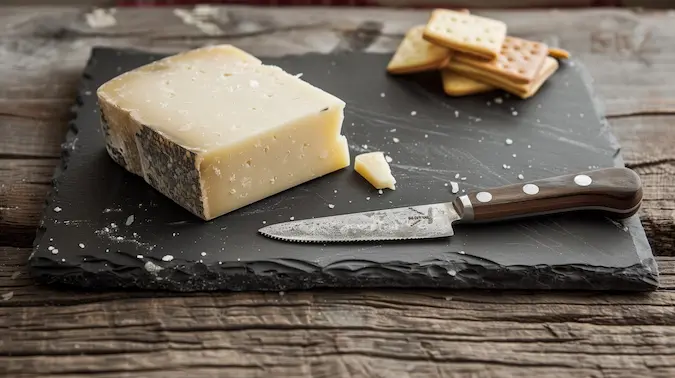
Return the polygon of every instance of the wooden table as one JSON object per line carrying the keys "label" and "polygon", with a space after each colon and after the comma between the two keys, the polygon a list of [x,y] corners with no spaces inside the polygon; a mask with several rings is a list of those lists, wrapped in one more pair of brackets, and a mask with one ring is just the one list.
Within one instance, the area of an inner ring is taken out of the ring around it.
{"label": "wooden table", "polygon": [[675,191],[675,81],[675,14],[671,12],[636,12],[625,10],[528,11],[484,11],[480,13],[507,21],[512,33],[569,49],[589,67],[611,123],[622,144],[625,161],[641,175],[646,189],[641,216],[660,266],[662,289],[651,294],[508,292],[369,291],[274,293],[214,293],[186,295],[146,292],[77,292],[37,286],[28,276],[26,262],[65,131],[81,71],[93,45],[131,46],[166,53],[210,43],[230,42],[260,57],[314,51],[326,53],[338,50],[393,51],[407,28],[426,20],[427,11],[367,9],[284,9],[224,7],[198,25],[183,22],[169,9],[119,10],[113,15],[115,26],[93,21],[86,8],[0,8],[0,296],[0,375],[23,376],[124,377],[299,376],[326,377],[440,377],[451,376],[623,377],[675,375],[675,258]]}

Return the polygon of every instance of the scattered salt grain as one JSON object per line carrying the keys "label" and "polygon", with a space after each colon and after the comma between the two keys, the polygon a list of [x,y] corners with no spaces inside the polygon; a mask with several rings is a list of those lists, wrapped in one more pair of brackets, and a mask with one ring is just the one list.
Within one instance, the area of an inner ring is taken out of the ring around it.
{"label": "scattered salt grain", "polygon": [[505,141],[505,142],[507,145],[511,145],[513,144],[513,140],[509,138],[508,137]]}
{"label": "scattered salt grain", "polygon": [[362,146],[363,149],[367,149],[369,147],[365,144],[363,145]]}
{"label": "scattered salt grain", "polygon": [[333,204],[328,204],[328,207],[332,209],[336,206]]}
{"label": "scattered salt grain", "polygon": [[292,222],[295,218],[293,216],[289,218]]}
{"label": "scattered salt grain", "polygon": [[511,168],[510,165],[504,164],[503,163],[503,168],[506,169],[510,169]]}
{"label": "scattered salt grain", "polygon": [[267,223],[264,219],[262,222],[262,224],[266,224]]}
{"label": "scattered salt grain", "polygon": [[514,110],[512,113],[513,116],[517,116],[518,114],[518,112]]}
{"label": "scattered salt grain", "polygon": [[389,156],[385,156],[385,160],[389,163],[390,163],[394,160]]}
{"label": "scattered salt grain", "polygon": [[579,117],[580,115],[580,118],[584,118],[584,113],[580,113]]}
{"label": "scattered salt grain", "polygon": [[62,209],[60,207],[56,206],[53,210],[55,212],[61,212]]}
{"label": "scattered salt grain", "polygon": [[451,276],[456,276],[457,272],[456,271],[451,269],[452,270],[448,270],[448,274]]}
{"label": "scattered salt grain", "polygon": [[394,143],[399,143],[400,139],[395,137],[393,138],[392,139]]}
{"label": "scattered salt grain", "polygon": [[530,149],[531,149],[531,145],[527,145],[527,148]]}
{"label": "scattered salt grain", "polygon": [[456,173],[454,177],[456,179],[460,178],[460,174],[458,173]]}
{"label": "scattered salt grain", "polygon": [[451,182],[451,191],[454,195],[455,194],[459,192],[459,187],[458,183],[454,182]]}
{"label": "scattered salt grain", "polygon": [[131,215],[126,219],[125,224],[127,226],[131,225],[134,221],[134,215]]}
{"label": "scattered salt grain", "polygon": [[524,180],[524,175],[522,174],[518,174],[518,179],[523,180]]}
{"label": "scattered salt grain", "polygon": [[512,153],[512,157],[515,158],[518,156],[514,153],[513,155]]}
{"label": "scattered salt grain", "polygon": [[465,254],[465,251],[461,250],[460,252],[459,250],[459,254]]}
{"label": "scattered salt grain", "polygon": [[56,248],[55,248],[50,252],[55,255],[58,254],[59,250]]}
{"label": "scattered salt grain", "polygon": [[411,116],[414,116],[418,113],[415,111],[411,111],[410,115],[411,113]]}
{"label": "scattered salt grain", "polygon": [[426,134],[425,133],[424,138],[428,138],[428,134]]}
{"label": "scattered salt grain", "polygon": [[171,255],[166,255],[162,257],[162,261],[168,262],[173,260],[175,258]]}
{"label": "scattered salt grain", "polygon": [[396,132],[396,129],[395,128],[391,129],[390,132],[393,132],[391,133]]}
{"label": "scattered salt grain", "polygon": [[144,257],[144,256],[140,254],[136,256],[138,259],[143,259]]}
{"label": "scattered salt grain", "polygon": [[85,249],[85,245],[83,243],[79,243],[78,246],[83,249],[84,247]]}
{"label": "scattered salt grain", "polygon": [[381,196],[383,194],[383,190],[381,189],[379,189],[378,192]]}
{"label": "scattered salt grain", "polygon": [[503,103],[503,99],[500,97],[498,97],[494,99],[494,102],[497,104],[501,104]]}
{"label": "scattered salt grain", "polygon": [[467,178],[465,177],[461,177],[460,180],[462,181],[466,181]]}
{"label": "scattered salt grain", "polygon": [[460,117],[459,116],[459,111],[455,110],[454,113],[456,118]]}
{"label": "scattered salt grain", "polygon": [[370,199],[370,197],[366,197],[366,200],[369,201]]}
{"label": "scattered salt grain", "polygon": [[201,256],[203,257],[207,255],[207,253],[205,252],[201,252]]}
{"label": "scattered salt grain", "polygon": [[383,91],[380,95],[380,97],[384,98],[386,96],[384,92]]}

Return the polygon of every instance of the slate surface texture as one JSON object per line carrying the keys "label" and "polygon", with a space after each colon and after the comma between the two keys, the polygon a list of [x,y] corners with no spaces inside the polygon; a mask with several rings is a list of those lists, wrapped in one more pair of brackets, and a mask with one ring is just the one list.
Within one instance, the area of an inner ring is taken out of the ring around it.
{"label": "slate surface texture", "polygon": [[100,47],[94,49],[84,73],[72,126],[63,149],[62,166],[57,170],[30,261],[33,275],[42,282],[100,288],[133,288],[184,291],[219,290],[290,290],[326,287],[413,287],[538,289],[654,290],[659,276],[653,256],[637,215],[621,223],[580,213],[488,225],[458,227],[452,239],[402,243],[318,245],[290,244],[265,238],[256,232],[263,225],[282,221],[453,200],[448,182],[456,180],[463,191],[520,182],[519,173],[527,180],[623,164],[618,147],[592,91],[590,79],[579,61],[561,62],[561,68],[534,98],[524,101],[499,92],[453,99],[443,95],[438,73],[399,77],[388,76],[384,70],[390,54],[343,53],[329,55],[311,54],[262,60],[302,75],[303,79],[347,101],[343,133],[348,137],[352,158],[360,152],[382,150],[392,157],[392,170],[398,181],[397,190],[378,193],[350,167],[307,183],[209,222],[203,222],[164,197],[140,179],[115,164],[106,153],[94,92],[100,84],[121,73],[162,57],[156,54]]}

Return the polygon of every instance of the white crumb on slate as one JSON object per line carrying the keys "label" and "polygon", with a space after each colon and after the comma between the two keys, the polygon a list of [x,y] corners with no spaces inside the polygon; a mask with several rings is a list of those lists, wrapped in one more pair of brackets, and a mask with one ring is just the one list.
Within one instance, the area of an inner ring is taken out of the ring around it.
{"label": "white crumb on slate", "polygon": [[128,216],[125,222],[126,227],[127,226],[130,226],[134,221],[134,215],[129,215],[131,216]]}
{"label": "white crumb on slate", "polygon": [[83,249],[84,247],[85,249],[85,245],[83,243],[79,243],[78,246]]}
{"label": "white crumb on slate", "polygon": [[453,181],[453,182],[449,183],[451,184],[451,191],[454,195],[455,194],[459,192],[459,187],[458,183]]}
{"label": "white crumb on slate", "polygon": [[424,134],[424,138],[428,138],[428,134]]}
{"label": "white crumb on slate", "polygon": [[207,255],[207,253],[205,252],[201,252],[201,256],[203,256],[203,257]]}
{"label": "white crumb on slate", "polygon": [[105,250],[106,253],[109,253],[110,250],[107,248]]}
{"label": "white crumb on slate", "polygon": [[166,255],[162,257],[162,261],[168,262],[173,260],[175,258],[171,255]]}
{"label": "white crumb on slate", "polygon": [[509,138],[508,137],[505,141],[506,146],[507,145],[511,145],[513,144],[513,140]]}
{"label": "white crumb on slate", "polygon": [[379,189],[378,192],[381,196],[383,194],[383,190],[381,189]]}
{"label": "white crumb on slate", "polygon": [[518,179],[523,180],[524,180],[524,175],[522,174],[518,174]]}
{"label": "white crumb on slate", "polygon": [[336,189],[335,188],[334,193],[337,193],[339,191]]}
{"label": "white crumb on slate", "polygon": [[399,143],[400,139],[395,137],[391,139],[393,140],[392,141],[395,143]]}
{"label": "white crumb on slate", "polygon": [[262,222],[262,224],[266,224],[267,223],[264,219]]}
{"label": "white crumb on slate", "polygon": [[331,209],[335,208],[335,205],[333,204],[328,204],[328,207]]}
{"label": "white crumb on slate", "polygon": [[581,113],[579,114],[580,118],[584,118],[584,113]]}
{"label": "white crumb on slate", "polygon": [[369,201],[370,199],[370,197],[366,197],[366,200]]}
{"label": "white crumb on slate", "polygon": [[512,113],[513,116],[517,116],[518,114],[518,112],[514,110]]}
{"label": "white crumb on slate", "polygon": [[501,104],[503,103],[503,99],[500,97],[498,97],[494,99],[494,102],[497,104]]}
{"label": "white crumb on slate", "polygon": [[383,97],[383,99],[386,95],[383,91],[381,94],[380,92],[380,97]]}
{"label": "white crumb on slate", "polygon": [[512,154],[512,157],[515,158],[517,157],[517,154],[513,153],[515,154]]}
{"label": "white crumb on slate", "polygon": [[51,253],[54,255],[58,254],[59,250],[56,248],[55,248],[51,250]]}
{"label": "white crumb on slate", "polygon": [[144,265],[145,270],[151,273],[156,273],[162,270],[163,268],[157,265],[150,261],[147,261]]}
{"label": "white crumb on slate", "polygon": [[461,250],[460,252],[459,250],[459,254],[465,254],[465,251]]}
{"label": "white crumb on slate", "polygon": [[290,219],[292,221],[296,218],[292,216],[288,219]]}
{"label": "white crumb on slate", "polygon": [[178,233],[174,232],[172,234],[173,238],[174,237],[178,235]]}
{"label": "white crumb on slate", "polygon": [[394,133],[394,131],[395,133],[397,129],[395,128],[391,129],[390,128],[390,132]]}
{"label": "white crumb on slate", "polygon": [[13,298],[14,294],[13,290],[8,292],[1,295],[3,301],[8,301]]}
{"label": "white crumb on slate", "polygon": [[527,147],[529,149],[531,149],[531,145],[528,144]]}
{"label": "white crumb on slate", "polygon": [[503,168],[506,169],[510,169],[511,168],[510,165],[504,164],[503,163]]}
{"label": "white crumb on slate", "polygon": [[52,246],[48,246],[47,250],[48,249],[50,251],[51,251],[55,248]]}
{"label": "white crumb on slate", "polygon": [[429,162],[427,162],[427,166],[430,166],[432,164]]}
{"label": "white crumb on slate", "polygon": [[138,254],[136,257],[139,259],[143,259],[145,257],[141,254]]}
{"label": "white crumb on slate", "polygon": [[570,115],[572,114],[568,113],[565,115],[569,118],[572,116]]}
{"label": "white crumb on slate", "polygon": [[459,116],[459,111],[455,110],[454,113],[456,118],[460,117]]}
{"label": "white crumb on slate", "polygon": [[61,212],[62,210],[62,208],[58,206],[54,207],[53,211],[56,212]]}
{"label": "white crumb on slate", "polygon": [[446,187],[450,185],[448,183],[444,183],[445,188]]}
{"label": "white crumb on slate", "polygon": [[456,173],[454,177],[455,179],[459,179],[460,178],[460,174],[458,173]]}
{"label": "white crumb on slate", "polygon": [[387,155],[386,157],[385,155],[385,160],[389,163],[390,163],[394,160],[389,156]]}
{"label": "white crumb on slate", "polygon": [[411,113],[411,116],[414,116],[418,113],[415,111],[411,111],[410,115]]}
{"label": "white crumb on slate", "polygon": [[452,270],[448,270],[448,274],[451,276],[456,276],[457,272],[456,271],[451,269]]}

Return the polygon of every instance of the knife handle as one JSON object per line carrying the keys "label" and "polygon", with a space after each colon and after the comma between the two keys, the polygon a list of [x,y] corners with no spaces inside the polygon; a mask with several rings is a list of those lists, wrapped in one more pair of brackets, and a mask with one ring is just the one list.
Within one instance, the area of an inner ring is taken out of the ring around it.
{"label": "knife handle", "polygon": [[485,222],[581,210],[598,210],[613,218],[627,218],[636,213],[641,205],[642,197],[641,180],[635,172],[626,168],[608,168],[527,182],[471,192],[457,199],[457,205],[462,211],[464,221]]}

